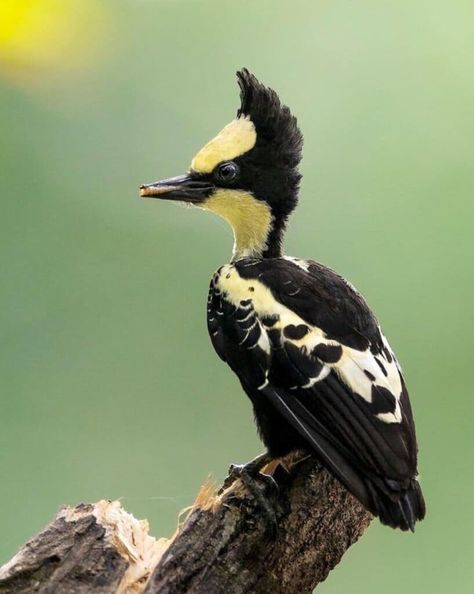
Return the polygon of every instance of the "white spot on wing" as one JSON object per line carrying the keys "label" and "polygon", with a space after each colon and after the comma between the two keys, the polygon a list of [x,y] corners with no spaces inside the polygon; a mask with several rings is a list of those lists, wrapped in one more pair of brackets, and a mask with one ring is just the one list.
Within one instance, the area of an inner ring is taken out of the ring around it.
{"label": "white spot on wing", "polygon": [[389,412],[385,413],[380,413],[376,415],[378,419],[386,423],[399,423],[402,421],[402,417],[400,408],[398,402],[395,410],[393,413]]}
{"label": "white spot on wing", "polygon": [[304,385],[302,387],[303,389],[307,389],[312,387],[313,386],[318,382],[326,378],[329,374],[331,370],[330,366],[325,365],[322,369],[318,376],[310,378],[308,382]]}
{"label": "white spot on wing", "polygon": [[269,355],[271,351],[271,346],[269,338],[267,332],[259,320],[258,323],[260,327],[261,332],[257,344],[267,355]]}
{"label": "white spot on wing", "polygon": [[300,268],[307,272],[308,272],[309,267],[310,263],[308,261],[301,259],[289,256],[283,256],[283,258],[291,262]]}
{"label": "white spot on wing", "polygon": [[291,292],[288,293],[289,296],[294,296],[298,294],[301,290],[301,288],[297,288],[295,291]]}

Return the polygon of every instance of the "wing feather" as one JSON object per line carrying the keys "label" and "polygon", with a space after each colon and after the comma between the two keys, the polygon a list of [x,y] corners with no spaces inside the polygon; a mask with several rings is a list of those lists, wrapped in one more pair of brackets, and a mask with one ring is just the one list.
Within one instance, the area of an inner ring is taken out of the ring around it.
{"label": "wing feather", "polygon": [[262,390],[263,394],[289,423],[297,430],[303,439],[307,442],[325,465],[329,467],[340,481],[349,488],[358,499],[370,506],[370,498],[367,486],[344,455],[342,446],[339,450],[334,444],[327,430],[300,402],[269,385]]}

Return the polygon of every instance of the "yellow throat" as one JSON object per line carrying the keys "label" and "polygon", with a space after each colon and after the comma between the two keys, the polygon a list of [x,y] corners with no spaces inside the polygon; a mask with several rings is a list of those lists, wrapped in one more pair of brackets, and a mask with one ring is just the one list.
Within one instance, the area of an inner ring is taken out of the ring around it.
{"label": "yellow throat", "polygon": [[250,193],[242,190],[220,189],[202,204],[202,208],[213,212],[225,219],[232,226],[234,237],[233,260],[248,257],[261,257],[267,246],[268,237],[272,227],[273,218],[269,206],[264,202],[258,200]]}

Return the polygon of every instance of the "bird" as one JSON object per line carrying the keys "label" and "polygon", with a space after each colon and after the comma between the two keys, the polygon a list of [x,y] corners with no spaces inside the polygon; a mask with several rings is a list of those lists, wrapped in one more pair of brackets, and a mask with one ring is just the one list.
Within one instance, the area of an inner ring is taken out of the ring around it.
{"label": "bird", "polygon": [[212,345],[219,356],[237,376],[253,407],[257,429],[267,451],[240,468],[254,476],[271,460],[280,459],[292,452],[301,450],[313,456],[370,512],[390,527],[414,531],[415,523],[425,517],[425,502],[418,479],[417,462],[418,449],[413,415],[405,382],[400,365],[368,304],[354,286],[330,268],[318,262],[284,255],[283,240],[289,218],[297,206],[301,179],[299,169],[304,139],[296,118],[275,92],[244,68],[236,73],[240,92],[240,106],[234,119],[228,124],[194,156],[186,174],[140,186],[141,197],[184,202],[218,215],[230,224],[234,237],[232,258],[214,273],[210,285],[207,306],[207,324]]}

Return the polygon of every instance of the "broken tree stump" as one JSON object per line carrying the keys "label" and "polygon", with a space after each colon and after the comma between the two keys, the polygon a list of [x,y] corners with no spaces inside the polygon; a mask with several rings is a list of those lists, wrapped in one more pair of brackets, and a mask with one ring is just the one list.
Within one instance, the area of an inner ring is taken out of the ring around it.
{"label": "broken tree stump", "polygon": [[119,503],[106,501],[63,508],[43,532],[32,538],[0,571],[0,594],[300,594],[310,594],[337,564],[346,550],[360,537],[373,517],[338,482],[312,458],[296,463],[288,473],[280,465],[274,473],[280,488],[268,496],[277,518],[277,533],[271,533],[260,505],[239,479],[217,491],[208,482],[203,485],[186,519],[171,539],[155,539],[149,535],[147,521],[139,521],[122,509]]}

